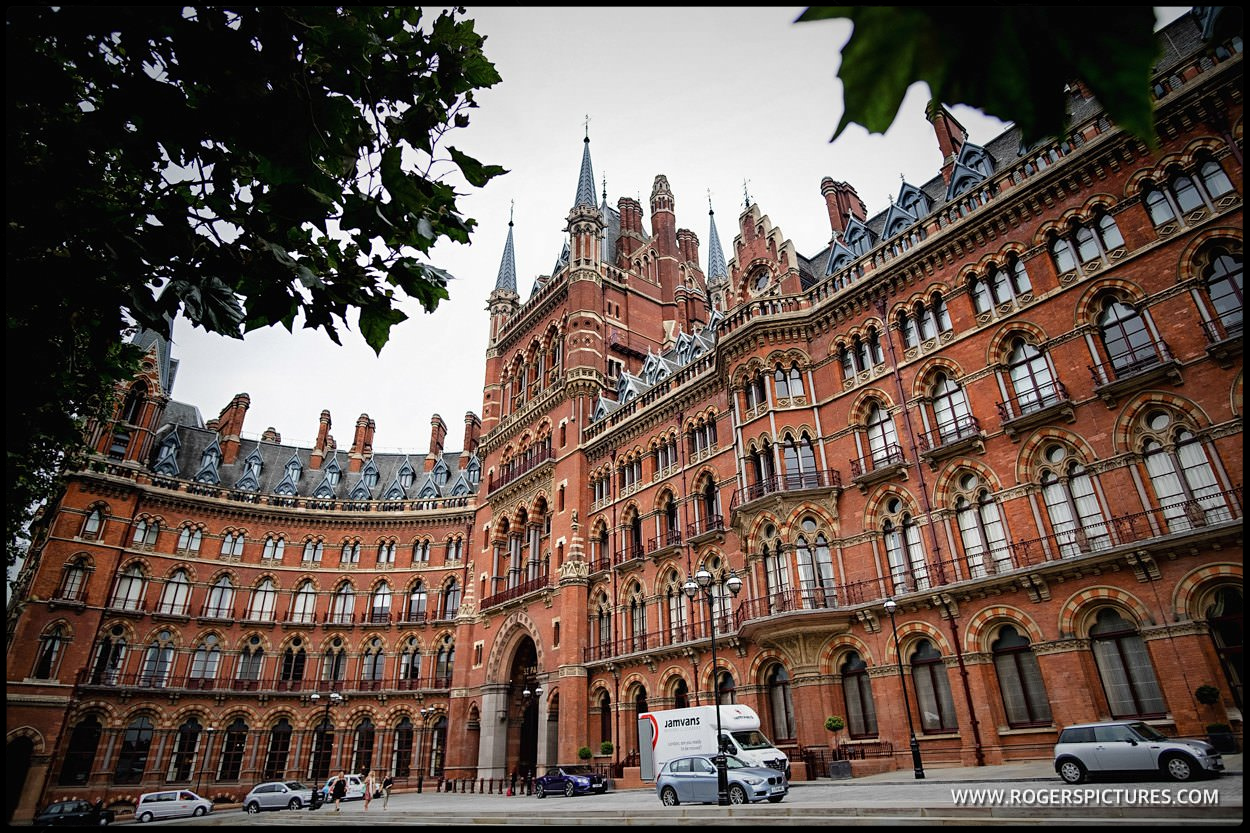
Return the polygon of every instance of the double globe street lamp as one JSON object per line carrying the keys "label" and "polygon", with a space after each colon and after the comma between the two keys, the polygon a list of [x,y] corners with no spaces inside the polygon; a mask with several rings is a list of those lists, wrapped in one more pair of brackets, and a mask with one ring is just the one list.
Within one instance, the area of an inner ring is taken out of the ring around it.
{"label": "double globe street lamp", "polygon": [[898,605],[892,598],[887,598],[883,605],[886,612],[890,617],[895,646],[898,672],[903,691],[905,710],[907,717],[910,737],[909,741],[913,764],[915,779],[920,780],[925,778],[918,741],[914,731],[914,726],[909,703],[906,681],[904,674],[895,615]]}
{"label": "double globe street lamp", "polygon": [[[319,757],[324,764],[326,778],[331,774],[330,764],[331,760],[330,735],[332,731],[330,721],[330,711],[332,706],[337,705],[344,701],[343,696],[337,692],[330,692],[326,699],[322,723],[321,744]],[[313,810],[319,805],[317,799],[319,788],[315,782],[312,786],[312,795],[310,801],[310,806]],[[319,693],[312,693],[309,699],[315,703],[323,699]]]}
{"label": "double globe street lamp", "polygon": [[727,763],[724,742],[721,731],[720,694],[716,648],[715,598],[714,587],[721,586],[736,598],[743,585],[742,580],[731,571],[723,580],[715,583],[711,572],[702,568],[695,573],[694,578],[688,578],[682,587],[684,593],[691,601],[701,592],[707,602],[709,614],[712,667],[712,681],[716,711],[716,719],[717,753],[713,759],[717,772],[717,805],[729,805]]}

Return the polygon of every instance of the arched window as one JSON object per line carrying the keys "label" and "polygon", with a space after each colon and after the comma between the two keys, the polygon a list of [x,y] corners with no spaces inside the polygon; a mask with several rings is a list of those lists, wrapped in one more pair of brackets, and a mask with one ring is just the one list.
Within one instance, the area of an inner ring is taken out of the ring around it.
{"label": "arched window", "polygon": [[360,543],[357,541],[349,541],[344,543],[341,550],[340,561],[341,565],[354,565],[359,563],[360,555]]}
{"label": "arched window", "polygon": [[314,732],[309,765],[309,771],[311,779],[318,783],[327,778],[330,772],[330,766],[334,743],[334,727],[328,712],[323,715]]}
{"label": "arched window", "polygon": [[347,582],[343,582],[335,591],[332,601],[331,621],[337,624],[351,624],[354,613],[354,602],[355,596],[352,586]]}
{"label": "arched window", "polygon": [[765,580],[769,612],[781,612],[792,609],[794,605],[789,557],[779,540],[768,541],[776,535],[775,528],[770,525],[765,529],[764,560]]}
{"label": "arched window", "polygon": [[291,621],[300,624],[313,624],[316,619],[316,590],[312,588],[312,583],[310,579],[305,579],[295,591],[294,604],[291,605]]}
{"label": "arched window", "polygon": [[178,569],[165,581],[158,607],[158,612],[163,614],[186,615],[190,587],[185,570]]}
{"label": "arched window", "polygon": [[46,680],[55,679],[64,646],[67,640],[66,626],[58,623],[44,632],[39,641],[34,668],[31,676],[36,679],[42,679]]}
{"label": "arched window", "polygon": [[772,447],[768,440],[764,438],[758,448],[752,450],[750,456],[755,489],[751,494],[756,497],[776,490],[777,486],[774,481],[774,465]]}
{"label": "arched window", "polygon": [[148,757],[155,729],[150,719],[144,715],[133,720],[124,731],[121,746],[114,770],[114,784],[139,784],[147,767]]}
{"label": "arched window", "polygon": [[1113,608],[1104,608],[1097,613],[1096,620],[1089,632],[1094,657],[1113,718],[1156,718],[1164,716],[1167,710],[1147,648],[1133,624],[1126,620]]}
{"label": "arched window", "polygon": [[159,524],[154,520],[140,519],[135,527],[132,539],[132,545],[139,548],[149,549],[155,545],[159,529]]}
{"label": "arched window", "polygon": [[434,679],[434,688],[449,688],[454,669],[455,649],[454,643],[450,637],[445,637],[436,654],[436,661]]}
{"label": "arched window", "polygon": [[218,780],[231,782],[239,780],[248,736],[249,728],[241,717],[235,719],[226,729],[219,757],[220,762],[218,774]]}
{"label": "arched window", "polygon": [[394,778],[406,778],[410,776],[413,757],[414,728],[411,719],[405,715],[397,724],[394,731],[394,745],[391,771]]}
{"label": "arched window", "polygon": [[[264,650],[259,636],[253,634],[247,640],[241,650],[238,665],[237,680],[251,684],[258,682],[262,677],[264,661]],[[255,685],[248,685],[244,688],[250,689],[255,688]]]}
{"label": "arched window", "polygon": [[1080,460],[1071,455],[1063,446],[1052,444],[1043,451],[1043,467],[1041,473],[1042,496],[1049,516],[1053,536],[1062,557],[1074,556],[1086,551],[1104,549],[1111,545],[1110,537],[1091,477]]}
{"label": "arched window", "polygon": [[166,773],[167,782],[190,782],[196,770],[195,764],[203,734],[201,725],[195,717],[191,717],[180,726],[176,733]]}
{"label": "arched window", "polygon": [[422,669],[422,654],[418,643],[415,637],[409,637],[402,645],[400,653],[399,679],[402,688],[414,688],[419,686]]}
{"label": "arched window", "polygon": [[383,542],[378,545],[377,562],[378,565],[387,565],[395,563],[396,545],[394,542]]}
{"label": "arched window", "polygon": [[954,732],[958,729],[947,670],[938,651],[928,639],[917,640],[910,662],[922,731],[926,733]]}
{"label": "arched window", "polygon": [[955,515],[961,543],[970,574],[974,578],[984,577],[988,574],[1006,572],[1012,568],[1011,556],[999,509],[990,494],[990,490],[976,474],[966,473],[958,481],[959,494],[955,500]]}
{"label": "arched window", "polygon": [[91,509],[88,513],[84,521],[79,537],[88,540],[97,540],[101,535],[104,522],[104,517],[103,510],[98,506]]}
{"label": "arched window", "polygon": [[1213,601],[1205,610],[1205,616],[1218,656],[1235,703],[1239,709],[1243,708],[1244,646],[1244,600],[1242,592],[1236,587],[1222,587],[1215,593]]}
{"label": "arched window", "polygon": [[1011,625],[1005,625],[999,631],[998,636],[991,646],[996,674],[1006,713],[1008,725],[1014,728],[1049,725],[1052,718],[1048,699],[1037,659],[1031,648],[1030,641]]}
{"label": "arched window", "polygon": [[168,630],[161,630],[153,642],[149,644],[145,652],[138,682],[140,686],[151,687],[164,687],[168,680],[168,675],[172,667],[174,656],[173,633]]}
{"label": "arched window", "polygon": [[858,652],[850,652],[841,667],[843,690],[847,715],[847,726],[849,734],[852,738],[874,737],[878,734],[875,706],[870,680],[865,663]]}
{"label": "arched window", "polygon": [[388,623],[390,619],[390,613],[392,592],[389,585],[384,580],[374,591],[371,597],[369,614],[370,622],[375,624]]}
{"label": "arched window", "polygon": [[767,695],[772,729],[773,740],[790,740],[796,737],[794,714],[789,675],[783,666],[777,664],[772,667],[766,676]]}
{"label": "arched window", "polygon": [[300,690],[307,664],[307,653],[301,637],[295,636],[283,652],[280,670],[280,689],[293,690]]}
{"label": "arched window", "polygon": [[674,708],[688,708],[690,704],[688,686],[685,680],[680,678],[673,684],[673,698]]}
{"label": "arched window", "polygon": [[795,548],[800,589],[804,607],[810,609],[832,607],[837,604],[834,586],[833,567],[830,549],[824,534],[817,531],[817,523],[811,518],[804,518],[801,524],[803,533],[798,536]]}
{"label": "arched window", "polygon": [[282,561],[285,545],[285,539],[271,535],[266,537],[264,544],[262,555],[262,560]]}
{"label": "arched window", "polygon": [[672,576],[665,591],[664,602],[670,643],[682,642],[688,640],[691,635],[686,631],[689,620],[688,607],[688,600],[682,590],[676,576]]}
{"label": "arched window", "polygon": [[188,677],[197,683],[192,683],[193,687],[201,688],[212,687],[202,682],[216,679],[221,655],[218,637],[213,634],[208,634],[197,646],[193,654]]}
{"label": "arched window", "polygon": [[601,599],[596,609],[594,621],[595,628],[596,644],[602,649],[607,648],[612,640],[612,619],[610,609],[605,600]]}
{"label": "arched window", "polygon": [[292,726],[286,718],[281,718],[270,730],[262,778],[270,780],[283,780],[286,776],[287,768],[292,736]]}
{"label": "arched window", "polygon": [[108,634],[102,637],[97,644],[92,669],[91,681],[93,684],[116,685],[125,659],[127,644],[124,628],[120,625],[114,625]]}
{"label": "arched window", "polygon": [[324,552],[324,543],[315,539],[311,539],[305,542],[302,555],[303,562],[317,563],[321,563]]}
{"label": "arched window", "polygon": [[1059,391],[1054,374],[1047,358],[1038,348],[1021,338],[1016,338],[1007,359],[1007,370],[1012,389],[1020,414],[1026,414],[1040,409],[1054,403],[1058,399]]}
{"label": "arched window", "polygon": [[89,715],[76,724],[70,734],[58,781],[60,786],[85,786],[90,775],[96,756],[102,731],[102,727],[97,717],[93,715]]}
{"label": "arched window", "polygon": [[204,617],[233,619],[234,588],[229,575],[221,575],[209,590],[204,609]]}
{"label": "arched window", "polygon": [[787,434],[783,448],[783,458],[785,467],[786,489],[791,490],[813,488],[820,485],[817,469],[815,452],[811,439],[804,431],[797,440]]}
{"label": "arched window", "polygon": [[936,426],[935,430],[940,443],[945,444],[969,436],[976,431],[976,424],[972,417],[964,389],[944,372],[939,372],[934,375],[931,391],[933,412]]}
{"label": "arched window", "polygon": [[719,673],[719,702],[723,705],[730,705],[736,703],[736,684],[732,673],[722,668]]}
{"label": "arched window", "polygon": [[142,567],[138,564],[131,564],[119,576],[110,605],[112,609],[129,610],[141,610],[145,585],[145,576]]}
{"label": "arched window", "polygon": [[461,589],[457,579],[453,577],[447,583],[444,588],[443,599],[443,613],[442,618],[446,620],[451,620],[456,618],[461,602]]}
{"label": "arched window", "polygon": [[898,444],[894,423],[888,413],[876,401],[869,407],[865,425],[873,468],[878,468],[901,461],[901,450]]}
{"label": "arched window", "polygon": [[381,639],[375,636],[365,647],[361,661],[361,682],[379,684],[384,679],[385,665],[385,656]]}
{"label": "arched window", "polygon": [[889,498],[884,509],[889,516],[883,521],[882,530],[895,595],[929,588],[926,559],[920,539],[919,526],[910,512],[906,511],[903,502],[897,498]]}
{"label": "arched window", "polygon": [[646,637],[647,631],[645,602],[639,589],[635,587],[629,597],[628,608],[629,636],[633,641],[632,650],[639,651],[646,648]]}
{"label": "arched window", "polygon": [[612,730],[612,717],[611,698],[606,691],[601,694],[599,699],[600,719],[600,737],[601,741],[614,741]]}
{"label": "arched window", "polygon": [[323,681],[340,681],[344,679],[346,667],[346,650],[341,637],[335,636],[330,642],[323,654],[321,676]]}
{"label": "arched window", "polygon": [[423,583],[418,579],[409,594],[407,622],[418,623],[426,621],[427,613],[427,591]]}
{"label": "arched window", "polygon": [[276,602],[276,587],[273,580],[265,577],[252,591],[247,618],[251,621],[273,621]]}
{"label": "arched window", "polygon": [[229,532],[224,535],[221,546],[220,555],[224,557],[237,558],[241,558],[243,551],[245,540],[243,533],[239,532]]}
{"label": "arched window", "polygon": [[55,598],[71,601],[84,601],[86,594],[86,582],[90,572],[89,559],[84,555],[79,555],[70,560],[65,566],[60,585]]}
{"label": "arched window", "polygon": [[1223,332],[1224,339],[1239,336],[1242,331],[1244,303],[1242,285],[1243,262],[1241,256],[1234,256],[1220,250],[1215,253],[1203,274],[1205,289],[1216,319]]}
{"label": "arched window", "polygon": [[1232,519],[1204,444],[1185,426],[1176,424],[1168,412],[1158,410],[1147,413],[1144,418],[1144,428],[1152,434],[1143,441],[1142,452],[1151,487],[1170,531],[1176,532]]}
{"label": "arched window", "polygon": [[1104,301],[1102,310],[1097,319],[1100,336],[1109,361],[1117,376],[1122,376],[1159,363],[1159,352],[1149,332],[1144,317],[1135,309],[1113,298]]}
{"label": "arched window", "polygon": [[356,725],[353,735],[352,772],[366,773],[372,770],[374,748],[375,742],[375,728],[370,718],[366,716]]}
{"label": "arched window", "polygon": [[175,549],[176,552],[193,554],[199,552],[203,536],[203,531],[199,527],[185,526],[180,530]]}

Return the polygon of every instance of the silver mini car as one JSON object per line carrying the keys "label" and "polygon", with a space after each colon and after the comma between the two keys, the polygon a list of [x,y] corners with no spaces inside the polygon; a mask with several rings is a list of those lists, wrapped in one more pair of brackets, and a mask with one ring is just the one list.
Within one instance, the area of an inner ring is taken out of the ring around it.
{"label": "silver mini car", "polygon": [[1160,773],[1176,781],[1188,781],[1204,775],[1215,776],[1224,770],[1222,756],[1206,741],[1166,737],[1142,721],[1111,721],[1070,726],[1063,730],[1054,748],[1054,768],[1062,779],[1069,784],[1078,784],[1095,774],[1151,771]]}
{"label": "silver mini car", "polygon": [[263,810],[300,809],[311,799],[311,788],[297,781],[272,781],[258,784],[248,793],[243,802],[243,809],[250,814],[256,814]]}
{"label": "silver mini car", "polygon": [[[713,756],[698,755],[674,759],[665,764],[656,781],[657,794],[664,805],[675,806],[681,803],[716,803],[718,799],[718,778]],[[726,755],[728,798],[731,804],[751,803],[766,800],[773,803],[780,802],[788,792],[788,782],[784,772],[766,767],[755,767],[732,755]]]}

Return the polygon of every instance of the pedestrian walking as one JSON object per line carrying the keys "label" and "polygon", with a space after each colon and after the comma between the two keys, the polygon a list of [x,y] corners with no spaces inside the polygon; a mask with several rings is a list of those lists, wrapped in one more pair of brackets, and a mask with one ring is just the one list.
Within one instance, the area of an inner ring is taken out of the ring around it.
{"label": "pedestrian walking", "polygon": [[347,787],[346,774],[344,771],[334,783],[332,787],[331,794],[334,800],[335,808],[335,812],[341,812],[341,802],[346,795]]}
{"label": "pedestrian walking", "polygon": [[383,794],[383,809],[386,809],[388,805],[390,793],[393,786],[393,779],[389,772],[384,775],[381,786]]}
{"label": "pedestrian walking", "polygon": [[374,793],[377,787],[373,774],[370,772],[365,774],[364,785],[363,808],[367,811],[374,796]]}

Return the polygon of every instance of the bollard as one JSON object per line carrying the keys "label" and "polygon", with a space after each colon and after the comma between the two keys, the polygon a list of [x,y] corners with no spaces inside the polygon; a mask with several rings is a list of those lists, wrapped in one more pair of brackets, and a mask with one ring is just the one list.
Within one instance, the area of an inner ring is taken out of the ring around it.
{"label": "bollard", "polygon": [[419,774],[417,782],[417,792],[420,794],[422,791],[423,779],[423,775]]}

